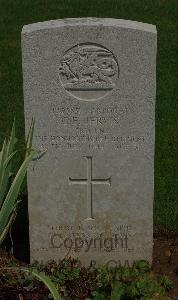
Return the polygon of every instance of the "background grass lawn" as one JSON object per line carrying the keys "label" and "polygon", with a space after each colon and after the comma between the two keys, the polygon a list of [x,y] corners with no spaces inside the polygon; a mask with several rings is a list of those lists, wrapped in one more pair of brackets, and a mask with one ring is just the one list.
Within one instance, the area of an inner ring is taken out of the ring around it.
{"label": "background grass lawn", "polygon": [[178,0],[57,0],[0,0],[0,146],[5,136],[9,135],[14,116],[16,116],[17,124],[17,133],[19,140],[18,147],[22,148],[24,141],[24,124],[23,101],[20,36],[23,25],[46,20],[63,18],[68,17],[85,17],[89,16],[98,17],[105,17],[127,19],[156,24],[158,32],[157,76],[156,130],[155,169],[155,202],[154,213],[155,229],[164,228],[174,232],[178,223],[178,113],[177,105],[178,101],[178,63]]}

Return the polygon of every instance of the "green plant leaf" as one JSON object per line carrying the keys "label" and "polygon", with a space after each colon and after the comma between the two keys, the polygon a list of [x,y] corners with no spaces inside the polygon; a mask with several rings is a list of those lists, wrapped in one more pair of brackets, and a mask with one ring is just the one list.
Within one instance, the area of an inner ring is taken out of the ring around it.
{"label": "green plant leaf", "polygon": [[2,149],[0,153],[0,187],[2,182],[4,171],[4,163],[6,158],[7,152],[7,145],[6,138],[3,143]]}
{"label": "green plant leaf", "polygon": [[11,132],[10,138],[8,142],[7,153],[8,156],[12,153],[15,145],[17,141],[17,139],[15,135],[15,118],[14,120]]}
{"label": "green plant leaf", "polygon": [[15,136],[15,119],[12,128],[10,137],[8,141],[6,143],[6,139],[5,139],[2,150],[0,154],[0,207],[1,207],[6,193],[8,188],[9,179],[11,175],[12,172],[11,167],[12,169],[12,164],[11,164],[13,156],[15,155],[14,148],[15,144],[17,140]]}
{"label": "green plant leaf", "polygon": [[11,227],[15,219],[17,214],[15,210],[11,215],[9,220],[7,224],[1,233],[1,230],[0,232],[0,245],[2,244]]}
{"label": "green plant leaf", "polygon": [[15,211],[17,207],[17,198],[25,178],[28,166],[30,162],[37,154],[41,153],[41,151],[33,150],[32,147],[32,141],[34,129],[34,119],[32,119],[26,142],[26,149],[25,158],[14,179],[9,189],[9,180],[13,173],[12,170],[12,160],[17,151],[14,151],[14,147],[17,140],[15,136],[15,119],[13,124],[10,137],[7,142],[5,138],[2,149],[0,153],[0,245],[1,245],[9,229],[13,222],[16,215]]}
{"label": "green plant leaf", "polygon": [[14,151],[11,155],[7,157],[4,163],[4,167],[3,165],[4,171],[2,181],[0,186],[1,202],[0,200],[1,204],[0,202],[1,206],[3,201],[8,188],[9,180],[13,173],[11,171],[11,162],[13,158],[17,152],[18,151]]}
{"label": "green plant leaf", "polygon": [[98,291],[94,291],[90,294],[92,294],[92,299],[97,300],[107,300],[105,293],[102,293]]}
{"label": "green plant leaf", "polygon": [[141,261],[136,261],[133,265],[133,269],[138,270],[140,275],[140,273],[144,274],[150,272],[150,266],[148,261],[144,260],[139,260]]}
{"label": "green plant leaf", "polygon": [[168,290],[167,291],[173,287],[172,281],[166,276],[164,274],[160,279],[160,280],[161,285],[166,289],[164,290]]}
{"label": "green plant leaf", "polygon": [[122,298],[125,294],[125,284],[121,283],[123,282],[117,282],[117,281],[113,283],[112,286],[111,296],[111,300],[121,300]]}
{"label": "green plant leaf", "polygon": [[61,298],[54,284],[51,280],[50,277],[39,271],[35,269],[30,269],[23,267],[7,267],[1,269],[7,270],[5,269],[12,270],[18,270],[29,274],[34,276],[39,280],[43,282],[48,288],[54,299],[55,300],[61,300]]}
{"label": "green plant leaf", "polygon": [[27,169],[30,162],[34,156],[37,152],[38,151],[33,150],[26,158],[22,164],[15,177],[12,184],[4,201],[0,212],[0,235],[1,235],[7,225],[9,219],[14,209],[16,200],[22,183],[26,174]]}
{"label": "green plant leaf", "polygon": [[9,157],[5,160],[4,164],[4,167],[7,168],[12,159],[17,152],[17,150],[13,152],[13,154],[12,152],[10,156],[7,156]]}
{"label": "green plant leaf", "polygon": [[27,137],[26,142],[26,158],[32,149],[32,144],[34,129],[35,122],[34,118],[32,118],[30,126]]}
{"label": "green plant leaf", "polygon": [[29,269],[22,268],[20,269],[24,271],[25,272],[26,272],[30,273],[36,277],[46,285],[50,291],[50,292],[55,300],[61,300],[61,298],[55,286],[49,277],[45,275],[45,274],[34,269],[32,269],[29,271]]}

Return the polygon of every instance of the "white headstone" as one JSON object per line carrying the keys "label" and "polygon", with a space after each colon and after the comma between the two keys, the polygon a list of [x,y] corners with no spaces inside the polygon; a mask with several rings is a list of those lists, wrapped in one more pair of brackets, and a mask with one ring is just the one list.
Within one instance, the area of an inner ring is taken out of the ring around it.
{"label": "white headstone", "polygon": [[34,147],[47,150],[45,156],[31,164],[28,174],[29,213],[31,261],[36,260],[61,259],[67,256],[77,257],[86,266],[93,263],[111,266],[131,264],[136,260],[145,259],[151,262],[152,258],[153,234],[154,155],[154,123],[156,76],[156,28],[152,25],[124,20],[88,18],[84,19],[66,19],[33,24],[24,26],[22,33],[23,70],[26,128],[28,128],[32,116],[35,117]]}

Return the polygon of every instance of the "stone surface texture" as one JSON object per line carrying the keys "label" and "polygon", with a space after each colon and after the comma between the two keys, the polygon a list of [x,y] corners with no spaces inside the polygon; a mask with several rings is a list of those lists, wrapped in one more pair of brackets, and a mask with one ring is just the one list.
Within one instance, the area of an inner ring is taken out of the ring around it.
{"label": "stone surface texture", "polygon": [[136,260],[145,259],[151,262],[152,258],[153,234],[154,161],[156,68],[156,28],[152,25],[131,21],[112,19],[84,18],[80,19],[67,19],[43,22],[24,26],[22,32],[22,57],[26,131],[28,131],[31,118],[35,116],[34,148],[48,150],[42,158],[37,158],[32,162],[28,172],[28,189],[31,261],[36,260],[61,259],[68,256],[77,257],[86,266],[92,264],[113,266],[131,264]]}

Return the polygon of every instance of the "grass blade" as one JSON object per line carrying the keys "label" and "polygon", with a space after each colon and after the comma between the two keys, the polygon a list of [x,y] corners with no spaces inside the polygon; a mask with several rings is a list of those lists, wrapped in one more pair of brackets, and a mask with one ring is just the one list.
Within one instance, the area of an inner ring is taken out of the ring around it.
{"label": "grass blade", "polygon": [[22,164],[15,177],[7,195],[2,206],[0,213],[0,231],[4,228],[5,228],[11,215],[14,208],[15,203],[22,183],[26,174],[27,169],[30,162],[34,156],[37,152],[38,151],[33,150],[26,158]]}
{"label": "grass blade", "polygon": [[0,208],[2,205],[2,203],[8,188],[9,180],[11,176],[12,173],[11,172],[10,166],[12,159],[17,152],[18,151],[14,151],[6,160],[4,163],[4,167],[3,165],[4,171],[2,180],[0,184]]}
{"label": "grass blade", "polygon": [[10,163],[12,159],[17,152],[17,150],[12,153],[11,154],[5,161],[4,163],[4,167],[7,168],[9,163]]}
{"label": "grass blade", "polygon": [[15,136],[15,120],[14,120],[12,128],[10,137],[6,143],[6,138],[3,145],[2,150],[0,154],[0,208],[1,208],[4,198],[5,195],[7,191],[9,180],[10,177],[12,172],[11,173],[12,163],[12,158],[14,155],[14,147],[17,140]]}
{"label": "grass blade", "polygon": [[5,174],[5,167],[4,169],[5,160],[7,156],[7,145],[6,140],[5,138],[2,149],[0,153],[0,209],[1,207],[3,202],[4,194],[3,189],[4,191],[4,181],[3,183],[5,176],[4,178]]}
{"label": "grass blade", "polygon": [[28,155],[32,148],[32,142],[34,130],[35,121],[33,117],[30,125],[30,128],[28,132],[26,143],[26,156]]}
{"label": "grass blade", "polygon": [[6,140],[5,138],[2,149],[0,153],[0,186],[1,188],[2,177],[3,179],[4,168],[4,164],[5,160],[7,153],[6,155],[7,151],[7,145]]}
{"label": "grass blade", "polygon": [[45,275],[45,274],[34,269],[30,269],[30,270],[26,268],[22,268],[23,271],[30,273],[36,277],[46,285],[50,291],[50,292],[55,300],[61,300],[61,298],[55,286],[49,277]]}
{"label": "grass blade", "polygon": [[11,215],[9,220],[7,224],[3,230],[2,229],[2,233],[0,229],[0,245],[2,244],[11,227],[13,223],[15,220],[17,214],[15,210]]}
{"label": "grass blade", "polygon": [[32,275],[38,279],[39,280],[43,282],[48,288],[54,299],[55,300],[62,300],[54,284],[51,280],[50,277],[41,272],[37,271],[39,270],[28,268],[30,269],[23,267],[4,267],[0,269],[3,270],[13,270],[17,271],[18,270],[23,272],[28,273]]}
{"label": "grass blade", "polygon": [[10,137],[8,142],[7,153],[8,156],[11,155],[11,154],[13,151],[15,145],[17,141],[17,139],[15,135],[15,118],[13,124]]}

